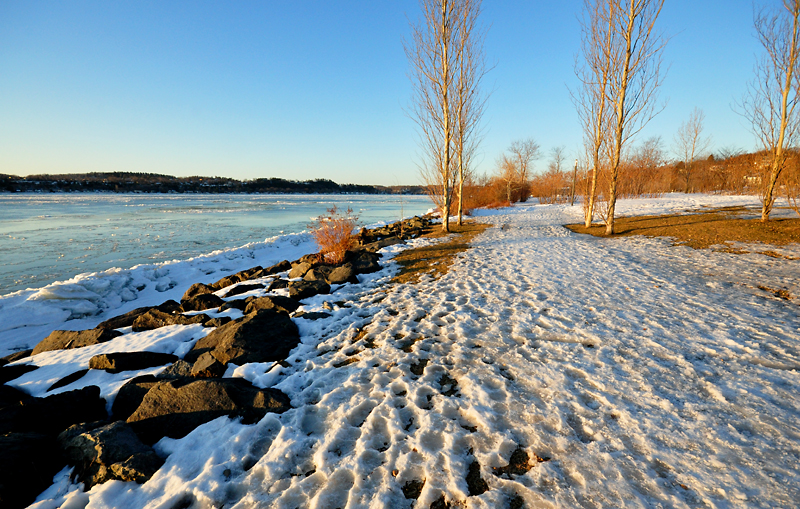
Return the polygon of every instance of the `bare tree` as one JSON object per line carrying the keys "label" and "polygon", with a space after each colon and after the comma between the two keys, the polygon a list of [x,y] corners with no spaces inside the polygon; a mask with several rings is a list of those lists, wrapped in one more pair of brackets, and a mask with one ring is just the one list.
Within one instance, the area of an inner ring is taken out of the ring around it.
{"label": "bare tree", "polygon": [[798,56],[800,37],[800,0],[783,0],[782,7],[777,10],[764,9],[756,14],[754,22],[758,39],[766,53],[756,65],[755,72],[756,76],[740,106],[741,112],[751,123],[753,131],[769,155],[768,174],[762,181],[762,221],[768,221],[774,204],[777,181],[786,164],[787,147],[791,147],[797,139],[798,129],[798,116],[795,109],[798,102]]}
{"label": "bare tree", "polygon": [[[508,159],[515,165],[518,182],[518,186],[523,190],[530,180],[533,167],[533,162],[540,157],[540,146],[532,137],[527,139],[517,140],[513,141],[507,150],[508,154]],[[526,200],[528,196],[527,192],[522,193],[521,201]]]}
{"label": "bare tree", "polygon": [[692,165],[696,158],[704,153],[710,147],[710,138],[702,136],[704,124],[705,116],[701,109],[695,108],[686,122],[682,123],[676,134],[674,142],[674,150],[684,163],[685,193],[689,193],[691,189],[690,184]]}
{"label": "bare tree", "polygon": [[582,20],[582,61],[576,61],[575,72],[581,82],[581,89],[579,93],[571,93],[583,125],[586,150],[590,167],[584,206],[586,228],[591,226],[594,213],[598,179],[603,149],[607,142],[608,120],[608,90],[611,72],[612,54],[614,39],[614,24],[618,7],[616,0],[584,0],[584,16]]}
{"label": "bare tree", "polygon": [[480,133],[480,125],[487,98],[481,94],[480,84],[488,70],[485,63],[484,41],[486,31],[477,22],[482,11],[481,0],[458,0],[457,14],[458,30],[458,37],[456,41],[457,67],[455,83],[455,149],[457,161],[458,203],[458,225],[463,225],[463,203],[464,183],[469,180],[471,164],[481,138]]}
{"label": "bare tree", "polygon": [[518,189],[520,180],[517,164],[506,155],[501,155],[497,162],[497,166],[496,171],[498,180],[502,183],[506,193],[506,198],[510,206],[512,202],[513,193]]}
{"label": "bare tree", "polygon": [[655,31],[655,24],[665,0],[609,0],[617,5],[611,8],[613,27],[611,59],[608,93],[610,106],[611,142],[609,146],[609,176],[608,205],[606,219],[606,235],[613,234],[619,170],[623,148],[626,144],[657,112],[654,105],[655,95],[661,83],[661,55],[666,41]]}
{"label": "bare tree", "polygon": [[424,155],[421,171],[423,179],[434,191],[433,196],[441,211],[444,231],[449,232],[449,220],[454,176],[452,160],[454,145],[454,127],[451,94],[454,88],[454,71],[457,56],[453,50],[457,43],[457,11],[456,0],[420,0],[422,19],[411,27],[412,41],[404,46],[411,68],[410,72],[414,91],[414,99],[410,114],[419,127],[420,141]]}
{"label": "bare tree", "polygon": [[552,148],[550,152],[551,159],[548,168],[551,171],[562,173],[564,169],[564,165],[566,160],[565,151],[566,153],[566,146],[558,146]]}

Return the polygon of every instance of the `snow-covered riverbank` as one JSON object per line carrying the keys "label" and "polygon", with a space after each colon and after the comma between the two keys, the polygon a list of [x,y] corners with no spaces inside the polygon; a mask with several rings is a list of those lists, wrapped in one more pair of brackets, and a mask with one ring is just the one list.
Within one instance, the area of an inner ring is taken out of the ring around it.
{"label": "snow-covered riverbank", "polygon": [[[303,341],[288,359],[288,366],[243,365],[226,374],[286,392],[294,408],[280,415],[270,414],[253,426],[220,417],[178,440],[163,438],[155,447],[167,462],[145,485],[109,481],[84,494],[63,471],[35,507],[266,507],[295,508],[428,507],[442,499],[453,507],[507,507],[524,502],[525,507],[793,507],[800,496],[800,323],[797,298],[786,302],[757,287],[787,288],[793,296],[800,294],[800,261],[672,247],[666,239],[626,238],[602,239],[574,234],[560,225],[580,220],[580,207],[527,205],[481,214],[495,226],[479,236],[442,279],[392,287],[384,285],[397,268],[392,265],[330,295],[305,300],[307,311],[321,310],[324,301],[348,301],[322,320],[295,319]],[[269,248],[247,251],[219,255],[216,261],[188,261],[153,279],[138,295],[143,300],[151,290],[160,300],[179,297],[191,282],[219,279],[208,267],[238,270],[257,264],[268,265],[274,254]],[[620,201],[621,214],[653,214],[712,206],[756,204],[755,198],[681,195],[657,199]],[[127,334],[101,346],[124,340],[133,348],[180,353],[197,335],[191,326],[173,326],[160,332]],[[3,323],[2,346],[31,330],[41,337],[48,328],[84,328],[143,304],[137,298],[99,316],[11,329]],[[46,366],[11,383],[37,393],[42,373],[57,379],[58,363],[80,364],[81,349],[41,354],[34,362]],[[11,307],[4,301],[0,318],[12,320],[28,305],[34,317],[48,317],[46,297],[17,296]],[[276,255],[275,261],[311,252],[310,242],[289,242],[293,253]],[[122,377],[96,381],[111,398]],[[506,468],[516,450],[529,460],[515,470]],[[159,277],[177,282],[171,287],[158,292]],[[800,257],[800,245],[783,250]],[[77,389],[84,380],[60,390]]]}

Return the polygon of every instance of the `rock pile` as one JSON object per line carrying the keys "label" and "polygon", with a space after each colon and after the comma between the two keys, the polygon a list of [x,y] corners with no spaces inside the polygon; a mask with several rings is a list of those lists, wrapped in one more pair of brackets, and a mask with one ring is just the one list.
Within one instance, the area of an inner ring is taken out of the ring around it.
{"label": "rock pile", "polygon": [[[243,379],[222,378],[230,362],[237,365],[285,360],[301,339],[292,317],[314,319],[330,316],[325,313],[306,313],[298,310],[303,299],[331,292],[331,285],[360,282],[357,276],[381,270],[379,249],[420,235],[431,225],[428,218],[415,218],[372,230],[361,230],[358,248],[347,253],[343,262],[337,265],[324,264],[320,255],[307,255],[294,262],[284,261],[267,268],[259,266],[225,277],[212,284],[197,283],[188,288],[179,303],[171,300],[154,307],[142,307],[100,323],[95,329],[79,331],[54,331],[31,350],[0,359],[0,385],[37,368],[31,364],[7,365],[44,352],[85,347],[110,341],[131,329],[134,333],[168,326],[199,324],[216,329],[203,338],[181,359],[174,355],[150,352],[116,352],[93,356],[88,366],[54,383],[49,391],[71,384],[93,369],[117,373],[171,364],[159,374],[134,377],[120,388],[109,415],[97,385],[38,399],[5,384],[0,386],[0,507],[24,507],[52,483],[52,477],[67,463],[74,466],[73,478],[84,483],[85,489],[112,479],[143,483],[157,471],[164,462],[150,446],[163,437],[181,438],[203,423],[224,416],[239,418],[244,423],[258,422],[268,412],[282,413],[290,408],[290,398],[277,389],[258,389]],[[209,316],[230,309],[240,309],[245,315],[237,319]],[[262,296],[243,295],[257,290]]]}

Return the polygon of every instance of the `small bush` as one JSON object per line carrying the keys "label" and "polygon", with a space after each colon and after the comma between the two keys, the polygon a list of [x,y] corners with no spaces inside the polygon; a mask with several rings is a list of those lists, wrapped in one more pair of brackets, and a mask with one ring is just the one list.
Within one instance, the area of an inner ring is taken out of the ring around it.
{"label": "small bush", "polygon": [[337,265],[343,262],[347,251],[355,246],[355,240],[354,231],[358,225],[358,216],[354,216],[351,207],[342,213],[336,206],[328,209],[326,214],[320,216],[308,227],[319,247],[320,254],[326,263]]}

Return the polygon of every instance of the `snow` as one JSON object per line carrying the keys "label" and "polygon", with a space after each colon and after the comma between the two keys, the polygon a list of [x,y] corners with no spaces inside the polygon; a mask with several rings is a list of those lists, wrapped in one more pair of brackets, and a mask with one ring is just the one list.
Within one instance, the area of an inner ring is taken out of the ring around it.
{"label": "snow", "polygon": [[[111,481],[83,493],[62,470],[33,507],[137,508],[142,507],[221,507],[330,508],[427,507],[442,496],[453,505],[472,508],[507,507],[512,498],[521,497],[529,507],[794,507],[800,494],[800,402],[797,398],[800,362],[800,322],[797,299],[785,301],[757,287],[786,288],[797,297],[800,262],[754,254],[737,255],[672,245],[668,240],[633,237],[607,239],[576,235],[560,225],[581,220],[580,206],[526,204],[479,214],[494,226],[479,236],[441,280],[386,286],[397,267],[389,258],[404,246],[385,248],[384,270],[304,302],[305,312],[322,311],[324,301],[333,305],[330,317],[318,320],[295,318],[303,340],[288,358],[289,368],[269,363],[231,366],[226,376],[243,377],[261,387],[276,387],[291,397],[293,409],[249,425],[221,417],[178,440],[163,438],[155,447],[167,463],[144,485]],[[177,326],[144,333],[128,333],[101,346],[40,354],[32,361],[43,367],[12,383],[37,393],[59,375],[86,366],[89,348],[181,352],[204,332],[199,326]],[[219,279],[222,265],[233,272],[274,256],[276,260],[297,257],[251,247],[231,259],[225,254],[152,268],[180,284],[155,299],[178,297],[199,273],[215,268],[203,281]],[[619,201],[620,214],[654,214],[713,206],[756,205],[755,197],[672,195],[663,198]],[[521,475],[495,476],[492,467],[504,467],[517,447],[546,459]],[[490,490],[471,497],[464,477],[475,459]],[[405,498],[402,487],[409,481],[426,481],[417,502]],[[120,379],[95,382],[112,398]],[[59,323],[82,327],[101,320],[97,316]],[[100,295],[83,276],[70,283]],[[783,247],[785,253],[800,257],[800,245]],[[114,315],[142,304],[138,303],[119,304]],[[115,302],[111,290],[101,299],[90,303]],[[136,279],[145,269],[121,276]],[[82,379],[63,390],[81,386]]]}

